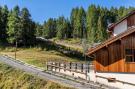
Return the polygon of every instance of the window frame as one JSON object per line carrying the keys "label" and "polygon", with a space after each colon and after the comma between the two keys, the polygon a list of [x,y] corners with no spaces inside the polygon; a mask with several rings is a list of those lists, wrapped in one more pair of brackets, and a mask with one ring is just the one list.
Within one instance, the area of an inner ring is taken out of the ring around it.
{"label": "window frame", "polygon": [[[135,63],[135,49],[130,48],[126,48],[125,51],[125,62],[128,63]],[[132,61],[127,61],[127,57],[132,57],[132,60],[131,58]],[[127,54],[127,50],[131,50],[131,54]]]}

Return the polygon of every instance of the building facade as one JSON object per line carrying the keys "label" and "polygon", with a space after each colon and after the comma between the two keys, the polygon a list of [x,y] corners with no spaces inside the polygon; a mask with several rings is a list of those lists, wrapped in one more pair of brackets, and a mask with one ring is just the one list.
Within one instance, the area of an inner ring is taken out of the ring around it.
{"label": "building facade", "polygon": [[108,31],[110,32],[111,36],[115,36],[125,31],[130,27],[134,26],[135,24],[135,11],[132,11],[123,18],[117,22],[112,24],[108,27]]}
{"label": "building facade", "polygon": [[108,30],[111,35],[111,36],[109,39],[93,48],[90,48],[87,55],[93,55],[94,57],[94,65],[95,77],[93,81],[99,82],[111,86],[116,86],[116,88],[129,89],[134,89],[135,87],[135,26],[135,11],[133,11],[119,21],[115,23],[108,27]]}

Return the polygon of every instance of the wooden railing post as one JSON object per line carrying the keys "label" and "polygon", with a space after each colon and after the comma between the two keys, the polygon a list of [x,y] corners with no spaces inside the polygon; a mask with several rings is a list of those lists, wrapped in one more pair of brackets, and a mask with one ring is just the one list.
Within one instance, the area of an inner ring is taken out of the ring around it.
{"label": "wooden railing post", "polygon": [[56,70],[57,63],[55,61],[55,72]]}
{"label": "wooden railing post", "polygon": [[87,75],[88,69],[88,65],[89,64],[85,63],[85,70],[84,68],[86,75],[86,81],[87,79]]}
{"label": "wooden railing post", "polygon": [[53,71],[53,62],[51,62],[51,71]]}
{"label": "wooden railing post", "polygon": [[61,63],[59,61],[59,73],[60,71]]}
{"label": "wooden railing post", "polygon": [[72,62],[70,62],[70,71],[71,73],[72,66]]}
{"label": "wooden railing post", "polygon": [[81,68],[81,72],[83,72],[83,64],[82,62]]}
{"label": "wooden railing post", "polygon": [[77,62],[75,65],[75,71],[77,71]]}
{"label": "wooden railing post", "polygon": [[66,71],[66,63],[64,63],[64,71]]}
{"label": "wooden railing post", "polygon": [[[87,74],[90,70],[90,64],[89,63],[87,64],[88,63],[84,64],[85,63],[70,62],[66,63],[68,62],[46,62],[46,66],[47,70],[57,72],[61,72],[61,69],[63,73],[66,74],[67,72],[68,71],[72,73],[74,73],[74,75],[75,75],[79,73],[84,75],[85,76],[86,75],[86,81],[87,79],[88,74]],[[85,77],[83,77],[84,78],[85,80]],[[78,76],[80,75],[76,75]],[[81,75],[80,76],[81,78]]]}

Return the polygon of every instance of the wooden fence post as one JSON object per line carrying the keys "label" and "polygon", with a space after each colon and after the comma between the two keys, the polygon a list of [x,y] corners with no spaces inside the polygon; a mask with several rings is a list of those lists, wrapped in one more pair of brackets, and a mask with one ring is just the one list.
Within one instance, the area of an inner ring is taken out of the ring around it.
{"label": "wooden fence post", "polygon": [[55,72],[56,70],[57,63],[55,61]]}
{"label": "wooden fence post", "polygon": [[77,71],[77,62],[75,65],[75,71]]}
{"label": "wooden fence post", "polygon": [[59,73],[60,71],[61,63],[59,61]]}
{"label": "wooden fence post", "polygon": [[82,62],[81,68],[81,72],[83,72],[83,64]]}
{"label": "wooden fence post", "polygon": [[86,81],[87,79],[87,74],[88,68],[88,64],[85,63],[85,70],[84,68],[86,75]]}
{"label": "wooden fence post", "polygon": [[51,71],[53,71],[53,62],[49,63],[51,64]]}
{"label": "wooden fence post", "polygon": [[70,71],[71,73],[72,66],[72,62],[70,62]]}
{"label": "wooden fence post", "polygon": [[64,63],[64,71],[66,71],[66,63]]}

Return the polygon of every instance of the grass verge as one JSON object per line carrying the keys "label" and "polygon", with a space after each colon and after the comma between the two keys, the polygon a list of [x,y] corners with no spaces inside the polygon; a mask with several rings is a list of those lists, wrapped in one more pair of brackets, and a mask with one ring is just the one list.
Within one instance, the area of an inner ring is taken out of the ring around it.
{"label": "grass verge", "polygon": [[49,81],[44,80],[34,76],[26,73],[17,69],[15,69],[7,65],[0,62],[0,89],[74,89],[72,88],[66,87],[62,85],[60,85],[56,83]]}
{"label": "grass verge", "polygon": [[[45,50],[43,51],[39,48],[18,48],[17,51],[17,59],[18,59],[27,63],[40,67],[45,68],[46,66],[46,62],[49,61],[62,61],[71,62],[75,61],[74,62],[78,61],[78,60],[74,58],[68,57],[59,52],[51,50],[52,51],[45,51]],[[1,50],[0,54],[5,55],[7,55],[14,58],[15,56],[14,48],[7,48],[5,49],[1,49]]]}

